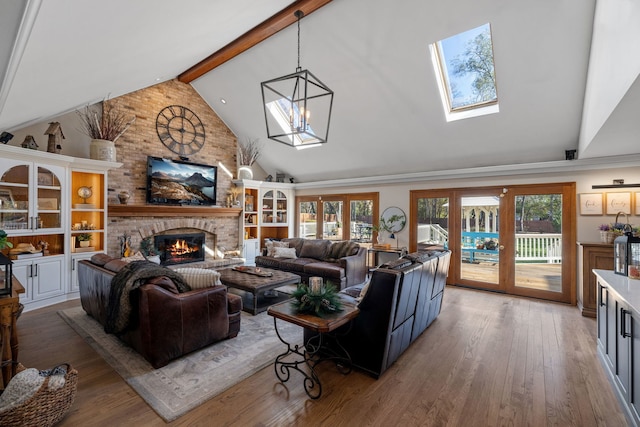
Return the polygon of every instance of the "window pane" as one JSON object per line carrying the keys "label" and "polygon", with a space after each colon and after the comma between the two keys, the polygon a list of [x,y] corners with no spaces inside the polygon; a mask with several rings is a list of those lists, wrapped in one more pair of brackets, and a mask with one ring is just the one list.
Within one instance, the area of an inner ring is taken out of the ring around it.
{"label": "window pane", "polygon": [[434,246],[448,248],[448,206],[449,198],[422,198],[418,200],[418,224],[417,237],[418,249],[422,250],[430,248]]}
{"label": "window pane", "polygon": [[323,201],[323,239],[332,240],[342,240],[343,206],[343,201]]}
{"label": "window pane", "polygon": [[372,235],[373,213],[373,200],[355,200],[350,202],[350,240],[362,243],[371,243]]}
{"label": "window pane", "polygon": [[515,286],[561,293],[562,291],[562,194],[532,194],[517,196],[515,200],[515,235],[516,239]]}
{"label": "window pane", "polygon": [[317,202],[301,202],[299,205],[299,231],[298,236],[305,238],[311,238],[312,239],[316,237],[317,221]]}

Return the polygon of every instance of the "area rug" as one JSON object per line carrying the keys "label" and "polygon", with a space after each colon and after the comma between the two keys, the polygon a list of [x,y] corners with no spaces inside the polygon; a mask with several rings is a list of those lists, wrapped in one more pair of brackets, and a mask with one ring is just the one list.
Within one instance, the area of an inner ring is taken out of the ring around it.
{"label": "area rug", "polygon": [[[276,356],[286,350],[286,346],[278,339],[274,329],[273,317],[269,316],[264,312],[256,316],[242,312],[240,332],[236,338],[222,341],[178,359],[159,369],[155,369],[139,354],[112,335],[105,333],[101,325],[91,317],[87,315],[81,307],[58,311],[61,317],[116,370],[135,391],[167,422],[174,420],[190,410],[208,400],[274,362]],[[278,321],[278,331],[287,342],[302,343],[302,328],[282,321]]]}

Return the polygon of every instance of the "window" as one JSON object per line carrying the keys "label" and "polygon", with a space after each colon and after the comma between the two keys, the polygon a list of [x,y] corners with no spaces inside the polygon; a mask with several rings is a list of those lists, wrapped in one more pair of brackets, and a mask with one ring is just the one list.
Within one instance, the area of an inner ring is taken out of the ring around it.
{"label": "window", "polygon": [[305,196],[297,196],[297,215],[298,237],[311,238],[320,238],[328,240],[350,240],[358,242],[366,246],[371,244],[373,226],[377,224],[378,210],[378,193],[354,193],[352,194],[344,194]]}
{"label": "window", "polygon": [[490,23],[481,26],[453,36],[430,45],[431,55],[447,121],[450,121],[499,112]]}

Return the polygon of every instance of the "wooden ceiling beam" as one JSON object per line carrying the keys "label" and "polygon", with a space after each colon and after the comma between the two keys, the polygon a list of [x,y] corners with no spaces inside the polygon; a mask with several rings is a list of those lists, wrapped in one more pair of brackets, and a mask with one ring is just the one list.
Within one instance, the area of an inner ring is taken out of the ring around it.
{"label": "wooden ceiling beam", "polygon": [[178,76],[178,80],[184,83],[189,83],[198,78],[222,64],[247,50],[292,24],[298,22],[293,12],[300,10],[307,16],[316,10],[331,2],[333,0],[299,0],[267,19],[211,55],[182,73]]}

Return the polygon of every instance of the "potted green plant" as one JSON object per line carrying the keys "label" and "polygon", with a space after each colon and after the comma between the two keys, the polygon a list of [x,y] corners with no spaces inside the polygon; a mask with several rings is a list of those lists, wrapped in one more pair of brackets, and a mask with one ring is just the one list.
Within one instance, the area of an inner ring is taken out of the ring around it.
{"label": "potted green plant", "polygon": [[82,247],[88,247],[92,238],[91,234],[89,233],[81,233],[77,235],[77,239],[79,242],[79,246]]}
{"label": "potted green plant", "polygon": [[0,230],[0,250],[2,250],[6,248],[12,248],[13,244],[12,243],[8,241],[8,237],[7,233],[3,230]]}

